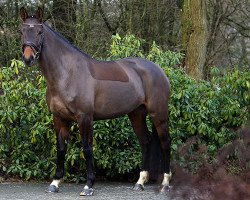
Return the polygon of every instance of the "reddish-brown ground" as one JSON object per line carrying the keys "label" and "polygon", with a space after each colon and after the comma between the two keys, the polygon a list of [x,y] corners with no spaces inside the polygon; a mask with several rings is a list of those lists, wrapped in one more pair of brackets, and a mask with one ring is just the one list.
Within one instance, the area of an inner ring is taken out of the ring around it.
{"label": "reddish-brown ground", "polygon": [[[181,198],[186,200],[191,199],[231,200],[250,200],[250,128],[248,127],[240,130],[240,137],[219,151],[217,157],[216,162],[208,163],[206,156],[207,150],[205,146],[199,147],[196,153],[189,157],[187,152],[191,146],[196,142],[197,138],[190,139],[180,151],[180,154],[184,156],[186,161],[190,162],[199,160],[201,164],[195,174],[188,172],[190,170],[182,170],[186,167],[174,166],[173,188],[170,193],[174,197],[178,194]],[[181,186],[182,190],[179,190]]]}

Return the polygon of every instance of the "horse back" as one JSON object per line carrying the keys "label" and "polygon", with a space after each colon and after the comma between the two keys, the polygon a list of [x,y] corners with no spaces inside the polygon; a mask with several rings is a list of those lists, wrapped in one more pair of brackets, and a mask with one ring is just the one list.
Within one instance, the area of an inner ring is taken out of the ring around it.
{"label": "horse back", "polygon": [[129,80],[129,78],[127,74],[121,66],[114,61],[93,61],[88,64],[89,70],[93,78],[97,80],[104,80],[113,81],[128,82]]}

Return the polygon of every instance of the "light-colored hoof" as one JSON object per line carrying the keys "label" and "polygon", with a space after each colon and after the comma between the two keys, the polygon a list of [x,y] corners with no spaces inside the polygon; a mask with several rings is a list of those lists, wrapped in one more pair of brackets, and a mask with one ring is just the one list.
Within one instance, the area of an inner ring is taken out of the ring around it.
{"label": "light-colored hoof", "polygon": [[143,191],[144,190],[144,186],[140,184],[136,183],[134,187],[133,188],[134,191]]}
{"label": "light-colored hoof", "polygon": [[58,193],[59,191],[59,187],[53,186],[55,185],[50,185],[48,188],[47,192],[52,193]]}
{"label": "light-colored hoof", "polygon": [[87,188],[89,189],[84,189],[80,194],[80,196],[93,196],[94,190],[91,188]]}

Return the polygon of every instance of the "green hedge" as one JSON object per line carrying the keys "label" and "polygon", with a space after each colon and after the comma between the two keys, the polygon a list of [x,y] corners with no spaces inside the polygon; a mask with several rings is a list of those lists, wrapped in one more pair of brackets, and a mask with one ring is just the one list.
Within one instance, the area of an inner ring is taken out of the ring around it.
{"label": "green hedge", "polygon": [[[183,55],[179,53],[169,51],[163,52],[154,42],[148,54],[143,52],[142,47],[144,41],[129,35],[122,37],[117,35],[112,38],[109,60],[130,56],[144,57],[158,63],[165,71],[170,80],[172,91],[170,103],[170,130],[172,141],[173,158],[180,159],[175,155],[179,146],[189,138],[196,135],[200,137],[200,142],[208,145],[210,153],[214,153],[222,146],[230,141],[236,136],[235,130],[249,119],[250,95],[250,73],[246,71],[240,71],[236,69],[223,73],[215,67],[212,71],[213,80],[196,82],[185,74],[182,70],[177,67]],[[56,147],[51,115],[48,111],[45,99],[46,84],[37,67],[26,67],[20,60],[13,60],[11,66],[0,68],[0,79],[1,83],[0,94],[0,176],[16,176],[26,180],[33,179],[46,179],[52,176],[55,171]],[[94,122],[94,155],[96,168],[110,176],[132,172],[140,166],[140,149],[127,117],[123,117],[112,120]],[[82,181],[85,171],[85,164],[80,139],[76,125],[73,125],[65,163],[67,172],[64,179],[75,181]]]}

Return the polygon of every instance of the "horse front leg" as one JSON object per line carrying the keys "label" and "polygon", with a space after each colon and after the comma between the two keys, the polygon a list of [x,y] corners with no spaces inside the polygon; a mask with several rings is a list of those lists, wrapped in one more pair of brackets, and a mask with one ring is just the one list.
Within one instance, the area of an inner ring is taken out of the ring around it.
{"label": "horse front leg", "polygon": [[80,132],[82,139],[83,150],[84,156],[86,160],[87,176],[87,181],[85,186],[83,190],[80,194],[80,196],[92,196],[94,191],[93,188],[92,189],[95,179],[94,167],[93,152],[93,116],[88,114],[82,114],[77,116],[78,125],[79,125]]}
{"label": "horse front leg", "polygon": [[69,122],[66,121],[59,117],[55,117],[55,115],[53,119],[54,123],[54,127],[56,131],[57,147],[57,155],[56,172],[53,180],[48,189],[48,192],[58,192],[59,190],[59,184],[61,181],[63,177],[64,173],[64,166],[65,156],[67,148],[67,143],[69,135]]}

